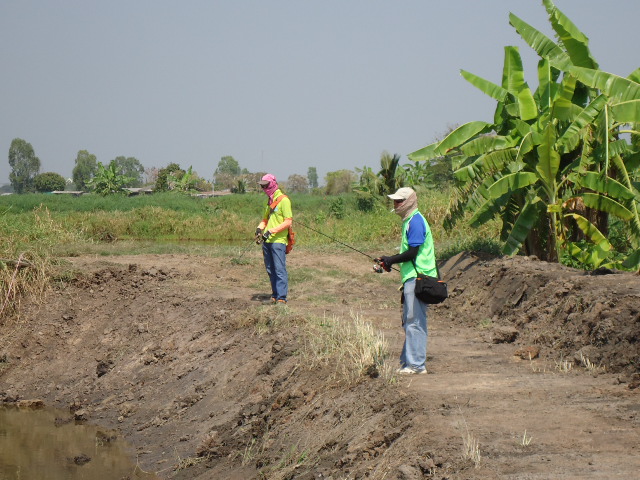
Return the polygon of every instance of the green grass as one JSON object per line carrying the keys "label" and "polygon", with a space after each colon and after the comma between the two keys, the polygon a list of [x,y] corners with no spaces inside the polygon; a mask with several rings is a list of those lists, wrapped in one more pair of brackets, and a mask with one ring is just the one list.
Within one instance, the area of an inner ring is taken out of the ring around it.
{"label": "green grass", "polygon": [[[156,253],[177,253],[224,256],[242,261],[248,261],[244,252],[249,252],[255,229],[261,218],[266,201],[262,193],[233,195],[204,199],[173,193],[161,193],[134,197],[86,195],[80,197],[40,194],[0,196],[0,259],[16,260],[20,257],[37,265],[37,274],[29,272],[33,269],[12,270],[9,263],[0,261],[0,297],[6,298],[8,286],[15,287],[11,297],[14,303],[23,292],[41,292],[46,278],[54,275],[56,258],[86,254],[106,255]],[[335,196],[291,194],[298,251],[310,249],[319,256],[341,252],[362,253],[369,256],[395,252],[399,244],[401,221],[391,210],[391,204],[382,196],[369,213],[358,210],[355,194]],[[438,258],[447,258],[463,250],[480,250],[498,253],[498,225],[489,224],[475,230],[463,223],[451,232],[446,232],[441,225],[447,210],[449,191],[427,190],[420,193],[420,208],[430,223]],[[292,283],[308,281],[308,271],[293,272]]]}
{"label": "green grass", "polygon": [[[172,193],[128,197],[117,195],[103,197],[96,195],[77,197],[39,194],[0,196],[0,232],[7,236],[14,236],[18,232],[19,243],[48,242],[49,233],[40,230],[43,221],[55,227],[55,243],[59,243],[59,233],[73,237],[74,242],[92,242],[105,243],[121,240],[185,242],[191,241],[212,242],[218,245],[237,245],[250,240],[262,214],[266,198],[261,194],[232,195],[203,199]],[[332,214],[332,204],[338,198],[319,195],[291,194],[294,211],[294,227],[297,233],[298,246],[319,246],[332,245],[336,248],[346,248],[341,242],[359,250],[372,248],[378,252],[380,245],[399,243],[401,221],[390,211],[391,205],[382,199],[370,213],[357,210],[356,195],[341,195],[344,209],[340,219]],[[449,234],[440,226],[446,212],[449,197],[448,192],[429,190],[420,195],[420,208],[429,221],[438,251],[472,246],[475,240],[497,238],[493,226],[477,231],[463,225]],[[478,243],[477,247],[484,248],[486,244]]]}

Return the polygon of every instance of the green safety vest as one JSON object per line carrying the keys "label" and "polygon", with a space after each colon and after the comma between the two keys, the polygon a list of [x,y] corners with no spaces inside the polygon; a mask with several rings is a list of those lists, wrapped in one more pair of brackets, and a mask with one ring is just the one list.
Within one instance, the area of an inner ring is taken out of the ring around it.
{"label": "green safety vest", "polygon": [[433,241],[429,225],[423,215],[416,209],[414,213],[407,219],[403,222],[402,229],[402,238],[400,248],[400,253],[404,253],[409,249],[408,240],[408,234],[409,224],[411,220],[415,215],[419,215],[425,223],[426,235],[424,243],[419,247],[418,254],[414,261],[415,263],[415,269],[413,262],[409,261],[400,263],[400,271],[403,285],[408,280],[417,276],[416,269],[421,273],[434,277],[438,276],[436,265],[435,252]]}

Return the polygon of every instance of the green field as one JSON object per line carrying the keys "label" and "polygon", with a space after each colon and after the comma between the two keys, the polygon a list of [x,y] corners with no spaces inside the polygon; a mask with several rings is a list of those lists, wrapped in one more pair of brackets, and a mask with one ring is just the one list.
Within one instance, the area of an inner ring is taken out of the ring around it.
{"label": "green field", "polygon": [[[5,241],[1,248],[0,257],[11,258],[23,252],[45,252],[53,256],[64,256],[99,250],[101,245],[128,241],[180,245],[186,249],[190,243],[204,243],[220,246],[236,246],[250,241],[256,226],[259,222],[265,200],[261,194],[231,195],[204,199],[169,193],[133,197],[89,195],[78,197],[39,194],[0,196],[0,234]],[[338,248],[345,248],[333,239],[359,249],[398,244],[400,219],[390,211],[391,205],[381,198],[371,211],[359,211],[356,194],[337,196],[293,194],[294,224],[297,235],[297,247],[316,247],[334,244]],[[461,226],[453,232],[446,233],[441,225],[448,203],[449,193],[432,190],[420,195],[420,209],[426,216],[431,226],[439,258],[452,255],[456,250],[481,246],[489,248],[497,236],[497,229],[489,227],[480,231]]]}
{"label": "green field", "polygon": [[[214,256],[233,256],[250,246],[265,203],[263,194],[230,195],[211,198],[200,198],[172,193],[164,193],[135,197],[86,195],[80,197],[39,194],[0,196],[0,294],[2,298],[0,317],[15,308],[23,294],[40,292],[65,269],[59,267],[63,257],[91,254],[104,255],[153,253],[183,253]],[[356,194],[336,196],[293,194],[294,226],[296,233],[296,249],[314,249],[320,254],[330,255],[332,251],[354,249],[370,254],[393,253],[400,240],[400,219],[390,211],[391,205],[382,196],[368,212],[360,210]],[[482,250],[498,253],[498,226],[492,223],[476,230],[461,224],[453,232],[446,232],[441,225],[448,206],[449,191],[426,190],[420,194],[420,208],[430,223],[436,247],[437,257],[442,260],[464,250]],[[14,263],[19,259],[29,262],[33,268],[17,270]]]}

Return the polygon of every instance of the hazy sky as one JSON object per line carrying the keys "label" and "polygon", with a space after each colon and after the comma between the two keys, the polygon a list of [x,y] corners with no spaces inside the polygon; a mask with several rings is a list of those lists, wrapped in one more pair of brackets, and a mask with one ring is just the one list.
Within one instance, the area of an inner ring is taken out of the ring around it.
{"label": "hazy sky", "polygon": [[[52,171],[70,177],[78,150],[88,150],[105,164],[117,156],[135,157],[146,167],[163,167],[174,161],[210,180],[221,157],[230,155],[249,171],[269,171],[284,181],[291,173],[306,175],[309,167],[315,166],[322,181],[328,171],[366,166],[377,168],[383,150],[405,156],[431,142],[453,124],[492,119],[495,102],[460,77],[461,68],[500,84],[504,45],[520,46],[529,85],[536,88],[536,57],[507,21],[510,11],[548,35],[552,35],[541,0],[357,0],[125,0],[0,0],[0,66],[2,74],[0,93],[0,183],[9,182],[8,150],[14,137],[30,142],[41,161],[41,172]],[[640,66],[638,32],[639,0],[556,0],[556,4],[590,39],[590,49],[603,70],[625,76]]]}

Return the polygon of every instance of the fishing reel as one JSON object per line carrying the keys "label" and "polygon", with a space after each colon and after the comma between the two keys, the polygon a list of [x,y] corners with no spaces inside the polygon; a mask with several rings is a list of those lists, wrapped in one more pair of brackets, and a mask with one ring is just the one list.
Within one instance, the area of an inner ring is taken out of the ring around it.
{"label": "fishing reel", "polygon": [[376,273],[382,273],[385,271],[389,272],[391,271],[391,267],[386,265],[382,260],[381,258],[378,258],[374,259],[373,271]]}

